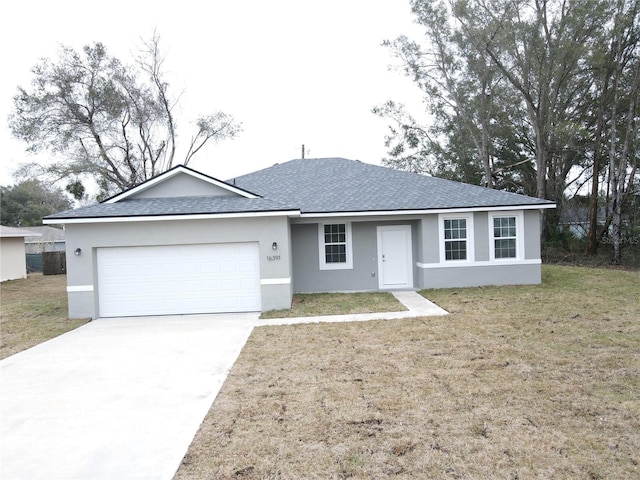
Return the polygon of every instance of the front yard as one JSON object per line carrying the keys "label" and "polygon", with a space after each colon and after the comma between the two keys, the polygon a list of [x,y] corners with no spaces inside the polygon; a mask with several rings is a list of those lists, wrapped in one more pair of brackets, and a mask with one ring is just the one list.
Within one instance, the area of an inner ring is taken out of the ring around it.
{"label": "front yard", "polygon": [[[255,328],[195,438],[175,479],[425,478],[523,479],[530,478],[626,479],[640,478],[640,272],[544,265],[542,285],[435,290],[422,293],[452,314],[447,316],[400,320]],[[65,276],[37,276],[1,284],[0,359],[86,323],[67,320]],[[307,308],[319,298],[307,298],[296,308]],[[318,297],[328,304],[339,302],[334,296]],[[310,311],[322,313],[322,302]],[[360,298],[353,303],[366,305],[368,300]]]}
{"label": "front yard", "polygon": [[426,478],[506,478],[554,478],[615,479],[640,478],[640,273],[614,270],[543,266],[543,285],[531,286],[427,291],[428,298],[452,313],[448,316],[388,321],[255,328],[186,455],[175,479]]}

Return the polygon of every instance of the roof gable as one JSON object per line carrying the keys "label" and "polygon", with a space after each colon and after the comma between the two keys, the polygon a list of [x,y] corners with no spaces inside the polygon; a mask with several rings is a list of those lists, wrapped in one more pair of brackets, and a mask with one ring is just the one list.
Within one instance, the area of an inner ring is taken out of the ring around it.
{"label": "roof gable", "polygon": [[294,160],[236,178],[235,184],[277,201],[286,201],[299,207],[302,214],[332,214],[370,212],[396,212],[504,207],[509,208],[549,208],[554,206],[553,202],[537,198],[394,169],[341,158],[323,158]]}
{"label": "roof gable", "polygon": [[103,203],[115,203],[126,200],[149,198],[174,198],[200,196],[217,197],[229,196],[247,198],[257,198],[257,195],[212,177],[208,176],[184,166],[179,165],[139,185],[108,199]]}

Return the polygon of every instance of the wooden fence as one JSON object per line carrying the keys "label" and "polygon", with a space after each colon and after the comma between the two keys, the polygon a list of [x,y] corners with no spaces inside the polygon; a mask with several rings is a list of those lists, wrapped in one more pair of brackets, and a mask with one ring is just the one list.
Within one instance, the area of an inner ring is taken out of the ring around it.
{"label": "wooden fence", "polygon": [[51,275],[66,274],[66,255],[64,251],[57,251],[53,252],[43,252],[43,275]]}

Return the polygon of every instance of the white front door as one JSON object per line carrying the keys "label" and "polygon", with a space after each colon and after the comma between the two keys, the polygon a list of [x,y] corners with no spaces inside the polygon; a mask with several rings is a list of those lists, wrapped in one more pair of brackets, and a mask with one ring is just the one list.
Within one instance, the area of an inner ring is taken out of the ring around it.
{"label": "white front door", "polygon": [[393,226],[378,226],[377,231],[378,257],[379,285],[379,289],[409,288],[413,288],[412,250],[411,231],[411,225],[395,225]]}

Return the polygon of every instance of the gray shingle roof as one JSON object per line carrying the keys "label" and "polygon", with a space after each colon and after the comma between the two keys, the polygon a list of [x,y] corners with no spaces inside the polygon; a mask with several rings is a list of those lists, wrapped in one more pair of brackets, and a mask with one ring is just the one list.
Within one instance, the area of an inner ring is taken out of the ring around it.
{"label": "gray shingle roof", "polygon": [[421,210],[486,207],[553,205],[553,202],[526,196],[373,165],[342,158],[306,159],[294,160],[236,178],[235,185],[277,201],[295,204],[303,213],[357,212],[374,211]]}
{"label": "gray shingle roof", "polygon": [[46,226],[38,226],[34,227],[29,227],[25,229],[38,235],[25,237],[25,243],[34,242],[65,242],[65,233],[63,229]]}
{"label": "gray shingle roof", "polygon": [[272,200],[260,198],[248,198],[233,196],[196,196],[190,197],[155,198],[128,199],[113,203],[102,203],[77,209],[54,214],[44,218],[49,219],[112,218],[120,217],[143,216],[180,215],[213,214],[240,213],[251,213],[294,210],[294,208]]}
{"label": "gray shingle roof", "polygon": [[20,237],[24,238],[30,236],[38,236],[38,233],[28,229],[19,227],[12,227],[0,225],[0,238],[7,238]]}
{"label": "gray shingle roof", "polygon": [[298,211],[302,213],[387,212],[415,210],[431,210],[480,207],[547,206],[554,204],[545,200],[382,167],[342,158],[294,160],[232,179],[229,183],[242,189],[253,192],[263,198],[246,198],[238,196],[201,196],[158,198],[125,198],[115,202],[98,204],[47,216],[47,220],[176,215],[255,213]]}

